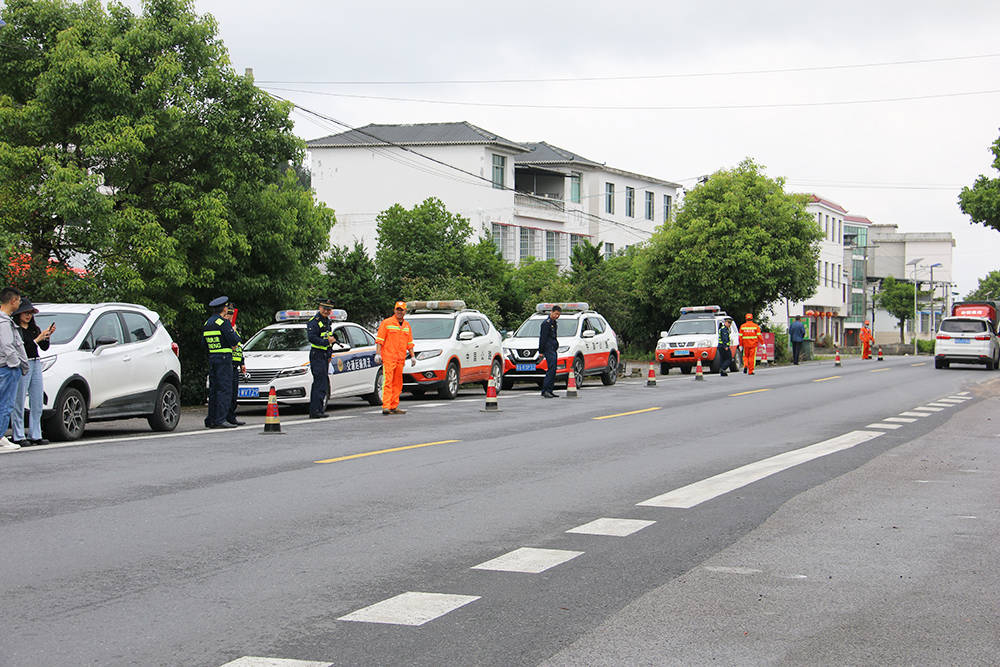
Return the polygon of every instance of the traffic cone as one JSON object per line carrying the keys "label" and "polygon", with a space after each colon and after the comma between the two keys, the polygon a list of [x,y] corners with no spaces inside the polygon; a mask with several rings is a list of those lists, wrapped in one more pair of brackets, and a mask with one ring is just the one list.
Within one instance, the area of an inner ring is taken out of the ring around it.
{"label": "traffic cone", "polygon": [[700,358],[696,362],[695,377],[695,381],[703,381],[704,379],[702,363]]}
{"label": "traffic cone", "polygon": [[485,405],[481,412],[499,412],[500,410],[498,404],[496,385],[497,380],[492,375],[488,381]]}
{"label": "traffic cone", "polygon": [[841,366],[841,360],[839,352],[839,348],[836,348],[835,362],[835,366],[837,366],[837,367]]}
{"label": "traffic cone", "polygon": [[881,346],[879,346],[878,351],[878,355],[877,360],[879,361],[883,361],[883,354]]}
{"label": "traffic cone", "polygon": [[566,398],[578,398],[577,384],[575,378],[575,373],[571,371],[568,378],[566,393]]}
{"label": "traffic cone", "polygon": [[271,386],[269,392],[268,402],[266,414],[263,434],[280,434],[281,432],[275,388]]}
{"label": "traffic cone", "polygon": [[650,362],[647,380],[646,385],[648,387],[656,387],[656,380],[654,368],[654,363]]}

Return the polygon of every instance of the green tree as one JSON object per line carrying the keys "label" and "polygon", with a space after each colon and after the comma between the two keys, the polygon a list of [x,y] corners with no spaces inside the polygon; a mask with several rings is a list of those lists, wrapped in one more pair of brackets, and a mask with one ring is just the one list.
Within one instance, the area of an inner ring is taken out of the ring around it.
{"label": "green tree", "polygon": [[879,292],[876,296],[876,304],[894,316],[897,320],[900,333],[900,343],[904,343],[904,325],[906,321],[915,318],[914,285],[910,283],[897,281],[893,276],[888,276],[883,281]]}
{"label": "green tree", "polygon": [[445,300],[458,299],[463,300],[468,308],[479,310],[499,327],[500,311],[487,286],[473,277],[462,275],[452,275],[429,278],[423,277],[404,279],[401,295],[404,300]]}
{"label": "green tree", "polygon": [[619,338],[620,346],[651,350],[657,337],[659,329],[648,314],[646,305],[643,301],[638,280],[638,266],[643,249],[638,246],[632,246],[623,252],[599,263],[588,271],[574,273],[573,284],[578,299],[585,301],[594,309],[601,313],[612,325]]}
{"label": "green tree", "polygon": [[603,260],[603,251],[602,253],[603,242],[599,242],[595,245],[588,239],[582,239],[579,245],[573,247],[570,258],[571,271],[574,277],[585,273],[599,266]]}
{"label": "green tree", "polygon": [[554,260],[539,260],[529,257],[515,270],[514,281],[517,290],[523,297],[520,310],[513,326],[517,326],[534,312],[538,302],[561,302],[575,300],[576,296],[574,288],[568,277],[560,273]]}
{"label": "green tree", "polygon": [[968,300],[979,300],[983,299],[994,300],[1000,299],[1000,271],[991,271],[984,277],[980,279],[977,288],[969,293],[965,298]]}
{"label": "green tree", "polygon": [[805,208],[806,196],[786,193],[783,178],[770,179],[762,173],[762,167],[747,158],[735,169],[718,171],[688,194],[674,222],[660,227],[654,234],[640,263],[639,282],[658,326],[664,326],[676,318],[679,306],[716,302],[735,313],[757,312],[779,299],[803,300],[813,294],[817,286],[816,263],[821,232]]}
{"label": "green tree", "polygon": [[342,245],[332,247],[325,263],[323,296],[332,299],[337,307],[346,310],[351,320],[368,325],[374,325],[390,314],[394,300],[385,293],[377,273],[375,263],[367,253],[363,244],[357,241],[352,249]]}
{"label": "green tree", "polygon": [[485,236],[478,243],[466,245],[466,263],[468,276],[483,289],[496,306],[498,318],[494,320],[495,325],[502,328],[512,328],[519,325],[524,296],[519,285],[515,280],[515,268],[511,263],[504,260],[499,250],[489,237]]}
{"label": "green tree", "polygon": [[[994,229],[1000,231],[1000,177],[989,178],[984,175],[980,175],[972,187],[965,187],[959,195],[959,204],[962,211],[971,217],[972,221]],[[992,166],[995,170],[1000,171],[1000,137],[992,145],[990,149],[994,156]]]}

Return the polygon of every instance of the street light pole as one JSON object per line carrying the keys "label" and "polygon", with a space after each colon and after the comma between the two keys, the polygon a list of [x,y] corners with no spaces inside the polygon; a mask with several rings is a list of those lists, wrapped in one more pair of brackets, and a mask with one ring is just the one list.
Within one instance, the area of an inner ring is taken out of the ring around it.
{"label": "street light pole", "polygon": [[916,277],[917,269],[917,264],[924,259],[920,257],[907,262],[906,265],[913,267],[913,280],[914,300],[913,319],[914,323],[913,340],[914,355],[916,356],[918,352],[917,333],[918,326],[917,325],[917,281]]}
{"label": "street light pole", "polygon": [[933,271],[935,267],[943,266],[943,264],[939,262],[933,264],[929,266],[930,272],[931,291],[930,310],[930,332],[933,336],[935,333],[935,285],[933,275]]}

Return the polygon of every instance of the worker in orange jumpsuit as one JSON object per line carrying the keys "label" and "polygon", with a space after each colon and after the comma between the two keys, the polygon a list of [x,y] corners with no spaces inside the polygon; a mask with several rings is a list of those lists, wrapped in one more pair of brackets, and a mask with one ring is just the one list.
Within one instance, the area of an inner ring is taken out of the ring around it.
{"label": "worker in orange jumpsuit", "polygon": [[871,359],[871,345],[874,339],[871,331],[869,328],[870,322],[865,320],[864,325],[859,334],[859,340],[862,346],[862,359]]}
{"label": "worker in orange jumpsuit", "polygon": [[412,365],[416,366],[416,359],[413,353],[414,344],[410,324],[404,320],[406,312],[406,302],[396,301],[393,315],[380,322],[376,337],[376,354],[381,357],[383,369],[383,404],[382,415],[404,415],[407,411],[398,407],[403,384],[403,371],[406,358],[412,357]]}
{"label": "worker in orange jumpsuit", "polygon": [[743,359],[744,367],[743,372],[753,375],[755,366],[757,347],[761,339],[761,332],[760,328],[753,320],[753,315],[750,313],[746,313],[746,322],[741,326],[739,331],[740,337],[740,342],[743,352]]}

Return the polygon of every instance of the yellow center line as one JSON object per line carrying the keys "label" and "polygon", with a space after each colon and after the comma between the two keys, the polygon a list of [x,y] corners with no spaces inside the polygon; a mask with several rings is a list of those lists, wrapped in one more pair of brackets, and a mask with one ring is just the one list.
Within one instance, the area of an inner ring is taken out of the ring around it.
{"label": "yellow center line", "polygon": [[926,365],[927,362],[919,362],[921,363],[916,363],[910,365],[912,366],[921,366]]}
{"label": "yellow center line", "polygon": [[751,394],[768,391],[771,389],[769,388],[758,389],[730,394],[728,395],[732,397],[744,395]]}
{"label": "yellow center line", "polygon": [[419,448],[437,445],[448,444],[459,442],[459,440],[446,440],[412,445],[366,452],[329,459],[314,461],[314,463],[321,464],[337,462],[377,455],[390,453]]}
{"label": "yellow center line", "polygon": [[613,418],[649,412],[654,411],[661,409],[661,407],[653,407],[649,408],[633,411],[609,415],[597,417],[592,418],[595,420],[600,420]]}
{"label": "yellow center line", "polygon": [[879,369],[875,369],[868,371],[871,372],[883,372],[891,370],[890,368],[881,368]]}
{"label": "yellow center line", "polygon": [[842,377],[840,376],[831,376],[829,377],[813,380],[815,382],[821,382],[830,380],[834,379],[838,379]]}

